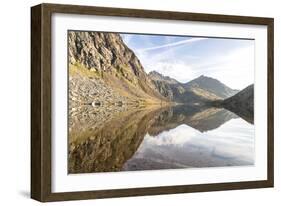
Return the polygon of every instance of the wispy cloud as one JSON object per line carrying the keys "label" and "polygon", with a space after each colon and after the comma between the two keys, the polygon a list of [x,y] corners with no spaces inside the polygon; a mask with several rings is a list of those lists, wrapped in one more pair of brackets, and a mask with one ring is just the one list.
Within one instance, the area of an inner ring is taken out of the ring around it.
{"label": "wispy cloud", "polygon": [[233,89],[243,89],[250,84],[254,83],[254,40],[242,40],[230,39],[185,37],[142,35],[123,35],[122,37],[127,44],[136,54],[140,60],[144,68],[147,73],[154,70],[166,76],[169,76],[183,83],[185,83],[203,74],[217,79]]}
{"label": "wispy cloud", "polygon": [[172,47],[186,44],[199,41],[205,40],[208,38],[190,38],[192,39],[188,39],[180,41],[170,43],[158,46],[155,46],[147,48],[140,49],[137,51],[141,52],[154,50],[159,49],[170,47]]}
{"label": "wispy cloud", "polygon": [[183,57],[177,57],[177,52],[171,49],[160,51],[152,55],[146,52],[136,52],[141,61],[147,73],[154,70],[166,76],[169,76],[183,83],[185,83],[203,74],[217,79],[234,89],[242,89],[254,82],[254,43],[246,47],[235,49],[223,55],[210,55],[202,57],[198,57],[194,58],[188,56],[188,54]]}

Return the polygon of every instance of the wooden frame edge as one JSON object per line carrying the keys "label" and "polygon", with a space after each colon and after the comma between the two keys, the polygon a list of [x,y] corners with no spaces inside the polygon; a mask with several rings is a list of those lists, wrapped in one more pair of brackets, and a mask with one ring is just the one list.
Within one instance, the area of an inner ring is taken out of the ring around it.
{"label": "wooden frame edge", "polygon": [[42,4],[31,7],[31,198],[42,202],[46,201],[51,194],[51,11]]}
{"label": "wooden frame edge", "polygon": [[274,187],[274,19],[270,19],[268,20],[267,29],[267,56],[268,54],[267,61],[267,78],[268,102],[268,118],[268,123],[267,140],[268,144],[267,153],[267,172],[268,176],[267,178],[271,186]]}
{"label": "wooden frame edge", "polygon": [[108,190],[90,191],[70,192],[52,193],[45,198],[42,202],[64,201],[77,200],[97,199],[112,198],[124,197],[141,196],[161,195],[174,194],[186,193],[207,192],[222,191],[244,189],[249,189],[268,188],[272,187],[271,181],[266,180],[261,181],[238,182],[228,183],[224,183],[206,184],[194,185],[172,186],[156,187],[140,188],[124,189]]}
{"label": "wooden frame edge", "polygon": [[[72,200],[106,198],[132,196],[169,194],[229,190],[274,187],[274,136],[274,92],[273,74],[274,36],[274,22],[273,18],[222,15],[163,11],[130,9],[71,5],[53,4],[41,4],[31,8],[31,198],[42,202]],[[52,13],[65,13],[90,15],[121,16],[141,18],[150,18],[197,21],[265,25],[268,27],[268,169],[268,180],[258,181],[223,183],[193,185],[173,186],[142,188],[91,191],[52,193],[51,188],[51,17]]]}
{"label": "wooden frame edge", "polygon": [[42,8],[40,4],[36,6],[31,8],[31,198],[38,200],[42,200],[42,179],[41,156],[42,158],[41,144],[42,140],[41,135],[41,73],[41,63],[42,59],[41,52],[41,37],[42,33],[41,26]]}

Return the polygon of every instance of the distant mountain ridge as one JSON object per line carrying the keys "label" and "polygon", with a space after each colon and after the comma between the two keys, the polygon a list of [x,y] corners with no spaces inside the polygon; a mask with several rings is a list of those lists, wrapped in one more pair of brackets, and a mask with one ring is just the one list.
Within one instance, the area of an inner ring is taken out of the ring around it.
{"label": "distant mountain ridge", "polygon": [[240,91],[238,90],[232,89],[219,81],[216,79],[202,75],[201,76],[185,84],[185,87],[200,87],[200,88],[210,92],[223,99],[230,97]]}
{"label": "distant mountain ridge", "polygon": [[201,76],[189,82],[185,83],[181,83],[174,79],[163,75],[155,71],[149,72],[149,76],[152,80],[158,90],[164,97],[168,98],[172,101],[183,103],[193,103],[214,101],[218,100],[222,100],[236,94],[239,90],[234,90],[228,87],[219,81],[215,79],[201,75]]}

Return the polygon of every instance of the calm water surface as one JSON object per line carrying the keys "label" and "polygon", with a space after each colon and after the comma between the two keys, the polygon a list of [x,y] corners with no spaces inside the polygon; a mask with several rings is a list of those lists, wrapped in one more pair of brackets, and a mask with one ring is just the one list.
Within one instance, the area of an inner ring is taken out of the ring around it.
{"label": "calm water surface", "polygon": [[160,134],[154,136],[146,134],[142,143],[132,158],[125,163],[123,170],[136,170],[170,168],[203,167],[231,166],[250,165],[254,164],[254,126],[240,118],[230,120],[223,125],[215,129],[205,132],[201,132],[187,125],[183,124],[173,129],[161,132]]}
{"label": "calm water surface", "polygon": [[[75,173],[150,170],[164,169],[187,168],[218,167],[225,166],[241,166],[254,164],[254,126],[249,119],[245,120],[233,113],[222,108],[181,106],[163,108],[137,109],[123,112],[98,122],[93,122],[88,124],[78,121],[74,121],[72,130],[70,130],[69,153],[69,173]],[[98,110],[93,113],[98,116]]]}

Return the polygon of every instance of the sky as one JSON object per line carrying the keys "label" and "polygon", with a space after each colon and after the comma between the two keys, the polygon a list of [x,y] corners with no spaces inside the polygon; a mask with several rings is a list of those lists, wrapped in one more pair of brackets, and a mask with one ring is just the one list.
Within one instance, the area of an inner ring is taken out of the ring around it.
{"label": "sky", "polygon": [[123,40],[130,49],[132,49],[140,60],[144,68],[147,73],[154,70],[166,76],[169,76],[183,83],[187,82],[202,75],[218,79],[220,81],[233,89],[243,89],[249,85],[254,83],[254,40],[236,39],[214,38],[179,36],[153,35],[129,34],[121,34]]}

